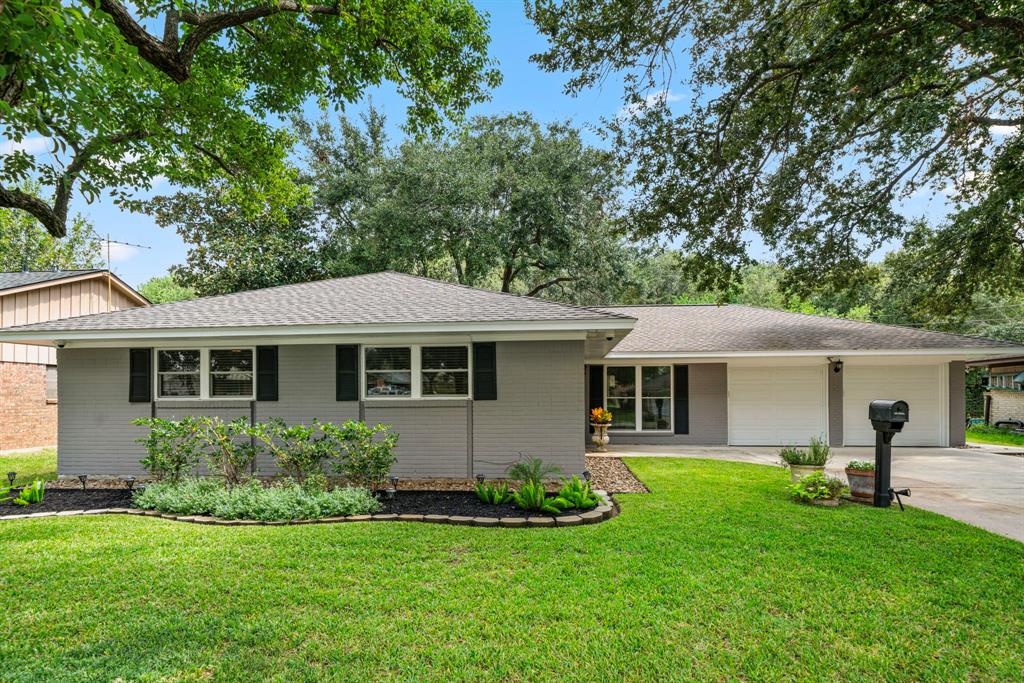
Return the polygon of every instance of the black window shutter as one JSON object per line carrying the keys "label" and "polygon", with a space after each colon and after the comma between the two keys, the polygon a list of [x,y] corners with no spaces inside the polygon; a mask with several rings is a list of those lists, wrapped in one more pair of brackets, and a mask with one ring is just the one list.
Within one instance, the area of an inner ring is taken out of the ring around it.
{"label": "black window shutter", "polygon": [[473,400],[497,400],[496,342],[480,342],[473,344]]}
{"label": "black window shutter", "polygon": [[259,346],[256,350],[257,383],[256,390],[256,401],[278,401],[278,346]]}
{"label": "black window shutter", "polygon": [[674,375],[674,434],[689,434],[689,402],[688,379],[688,365],[676,365],[673,367]]}
{"label": "black window shutter", "polygon": [[588,365],[589,379],[589,391],[588,406],[589,410],[603,406],[604,398],[604,366],[600,365]]}
{"label": "black window shutter", "polygon": [[336,345],[336,401],[355,401],[359,399],[359,345]]}
{"label": "black window shutter", "polygon": [[146,348],[129,349],[129,402],[150,402],[152,398],[152,349]]}

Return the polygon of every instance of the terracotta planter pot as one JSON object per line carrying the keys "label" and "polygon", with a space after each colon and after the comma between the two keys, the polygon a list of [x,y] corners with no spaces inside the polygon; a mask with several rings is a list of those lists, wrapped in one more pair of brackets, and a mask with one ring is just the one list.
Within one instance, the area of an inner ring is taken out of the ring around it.
{"label": "terracotta planter pot", "polygon": [[850,492],[851,496],[858,498],[869,499],[873,498],[875,474],[874,470],[856,470],[847,468],[845,471],[849,484]]}
{"label": "terracotta planter pot", "polygon": [[801,478],[815,472],[824,472],[824,466],[806,465],[790,465],[791,477],[791,482],[796,482]]}

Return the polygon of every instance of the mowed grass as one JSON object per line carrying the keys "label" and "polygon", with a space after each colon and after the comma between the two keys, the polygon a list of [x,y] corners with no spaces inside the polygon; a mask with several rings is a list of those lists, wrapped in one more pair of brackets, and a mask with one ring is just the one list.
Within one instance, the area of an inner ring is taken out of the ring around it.
{"label": "mowed grass", "polygon": [[851,504],[832,510],[790,503],[783,490],[788,473],[773,467],[697,460],[645,459],[627,461],[653,493],[619,496],[624,514],[604,524],[576,528],[513,530],[388,523],[241,528],[211,527],[124,516],[0,522],[0,584],[8,608],[0,612],[0,676],[4,681],[379,680],[988,680],[1020,680],[1024,672],[1024,545],[925,511],[880,510]]}
{"label": "mowed grass", "polygon": [[967,429],[966,434],[966,441],[1001,445],[1024,446],[1024,434],[1015,433],[1007,430],[999,429],[985,425],[974,425]]}
{"label": "mowed grass", "polygon": [[8,484],[7,473],[12,471],[16,472],[15,486],[19,486],[30,483],[35,479],[54,480],[57,476],[56,448],[49,448],[34,451],[0,455],[0,481],[4,486]]}

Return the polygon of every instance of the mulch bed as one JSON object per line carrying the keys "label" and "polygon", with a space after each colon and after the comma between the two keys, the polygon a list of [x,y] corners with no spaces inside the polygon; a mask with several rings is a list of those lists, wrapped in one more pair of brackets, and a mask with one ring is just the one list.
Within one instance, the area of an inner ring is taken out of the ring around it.
{"label": "mulch bed", "polygon": [[594,488],[607,491],[611,493],[649,493],[649,489],[639,480],[631,472],[621,459],[613,457],[587,455],[586,460],[586,466],[592,475]]}
{"label": "mulch bed", "polygon": [[124,487],[112,489],[80,489],[50,488],[48,484],[42,503],[23,506],[16,505],[11,501],[0,502],[0,517],[45,512],[64,512],[62,511],[131,507],[131,492]]}
{"label": "mulch bed", "polygon": [[[462,491],[414,491],[400,490],[392,500],[387,500],[381,493],[382,514],[423,514],[456,515],[472,517],[524,517],[534,514],[553,516],[574,515],[582,511],[566,510],[557,515],[546,513],[528,513],[511,504],[489,505],[481,502],[474,493]],[[17,506],[10,501],[0,502],[0,517],[33,513],[110,508],[123,508],[132,507],[131,494],[125,487],[111,489],[47,489],[43,503],[26,506]]]}

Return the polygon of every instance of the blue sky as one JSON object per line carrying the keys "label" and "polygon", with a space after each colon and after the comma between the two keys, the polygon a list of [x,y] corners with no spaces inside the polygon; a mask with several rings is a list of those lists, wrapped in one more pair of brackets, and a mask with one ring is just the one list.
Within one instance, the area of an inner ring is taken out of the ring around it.
{"label": "blue sky", "polygon": [[[493,114],[526,110],[542,121],[569,119],[581,127],[599,123],[601,118],[614,116],[621,106],[621,83],[613,78],[600,87],[571,98],[563,93],[566,75],[544,73],[528,61],[531,54],[545,50],[546,42],[524,15],[520,0],[481,0],[476,3],[491,19],[491,54],[498,62],[504,78],[502,85],[494,91],[491,101],[474,107],[469,114]],[[106,198],[89,205],[79,196],[71,208],[87,217],[101,235],[109,234],[112,239],[149,246],[144,250],[112,244],[112,267],[115,272],[134,287],[152,277],[165,274],[170,266],[185,261],[186,247],[174,231],[160,228],[147,215],[124,212]],[[390,88],[378,88],[369,93],[375,104],[389,116],[394,136],[398,135],[405,108],[403,101]],[[941,212],[941,207],[924,196],[908,200],[904,209],[911,214]],[[169,193],[175,188],[164,183],[153,188],[154,193]],[[350,114],[360,111],[365,105],[365,100],[347,109]],[[584,133],[593,144],[602,144],[597,136],[588,131]],[[307,108],[307,115],[317,116],[316,107],[311,103]]]}

